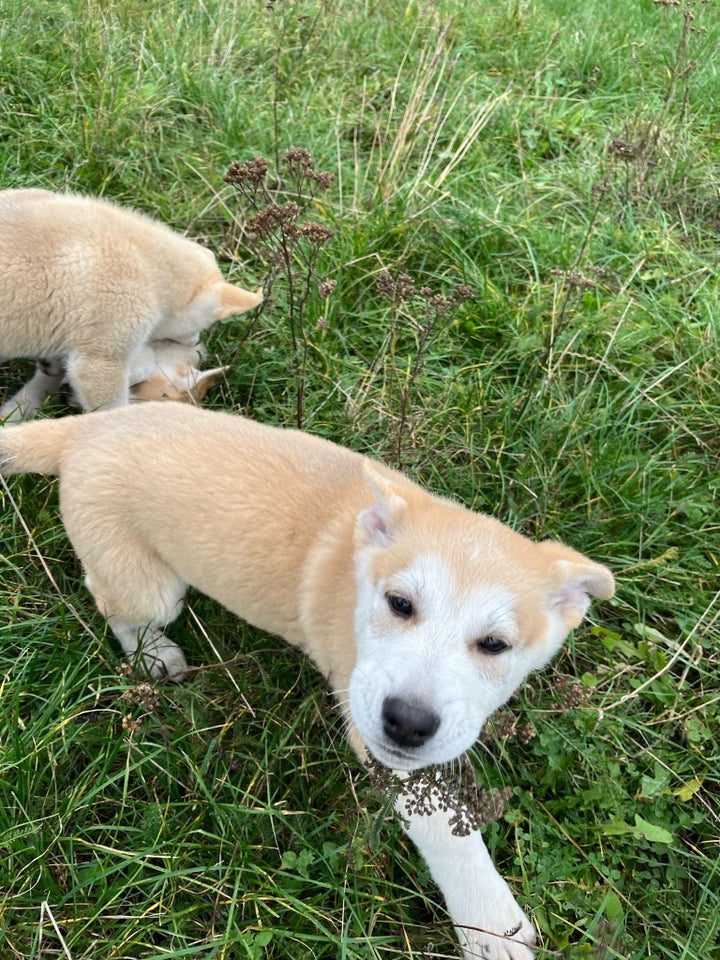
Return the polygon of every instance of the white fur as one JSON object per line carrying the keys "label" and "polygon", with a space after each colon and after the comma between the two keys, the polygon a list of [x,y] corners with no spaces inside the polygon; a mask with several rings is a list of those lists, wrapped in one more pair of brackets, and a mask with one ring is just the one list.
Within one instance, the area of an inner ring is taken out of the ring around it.
{"label": "white fur", "polygon": [[[354,721],[372,753],[386,765],[409,771],[456,758],[474,745],[489,715],[509,698],[525,676],[535,665],[524,652],[512,649],[501,657],[478,656],[474,641],[488,634],[500,636],[512,644],[518,637],[518,627],[513,616],[514,601],[508,590],[496,584],[482,584],[468,596],[462,596],[442,558],[432,554],[415,558],[409,567],[399,571],[390,579],[376,582],[365,576],[360,562],[356,616],[357,663],[350,684],[350,709]],[[380,706],[388,696],[399,696],[433,709],[441,719],[439,730],[426,745],[405,756],[383,734]],[[384,597],[389,591],[411,598],[417,610],[416,622],[409,625],[393,616]]]}
{"label": "white fur", "polygon": [[446,813],[436,812],[428,816],[409,814],[405,805],[405,799],[402,795],[395,806],[406,824],[406,832],[421,852],[438,887],[442,890],[448,912],[452,918],[465,957],[487,960],[531,960],[534,955],[532,947],[536,939],[534,928],[516,902],[507,884],[498,874],[479,831],[463,836],[453,835]]}

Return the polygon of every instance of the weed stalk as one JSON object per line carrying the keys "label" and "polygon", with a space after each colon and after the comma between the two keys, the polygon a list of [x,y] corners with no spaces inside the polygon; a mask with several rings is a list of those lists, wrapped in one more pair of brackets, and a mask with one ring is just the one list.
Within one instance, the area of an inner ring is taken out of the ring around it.
{"label": "weed stalk", "polygon": [[377,282],[378,292],[390,302],[391,326],[391,352],[394,357],[398,325],[401,320],[409,321],[415,333],[416,343],[414,358],[406,375],[402,378],[395,369],[399,395],[399,409],[394,432],[394,458],[398,467],[402,467],[404,448],[410,428],[410,408],[418,377],[424,365],[429,344],[449,323],[462,303],[476,298],[475,291],[467,285],[459,284],[448,294],[437,294],[428,286],[417,287],[409,275],[402,273],[395,278],[386,270],[381,272]]}
{"label": "weed stalk", "polygon": [[234,187],[240,205],[251,215],[243,221],[235,217],[236,243],[244,243],[264,265],[266,270],[263,286],[265,299],[257,315],[271,303],[274,284],[281,278],[285,281],[288,318],[296,385],[296,425],[302,429],[304,417],[304,398],[309,346],[306,318],[308,305],[315,294],[322,300],[330,296],[336,281],[320,278],[317,269],[322,250],[334,232],[322,224],[304,219],[319,192],[328,188],[333,180],[332,174],[315,171],[312,155],[304,148],[291,148],[282,156],[280,163],[284,176],[275,190],[268,186],[268,162],[260,156],[244,163],[232,162],[223,179]]}

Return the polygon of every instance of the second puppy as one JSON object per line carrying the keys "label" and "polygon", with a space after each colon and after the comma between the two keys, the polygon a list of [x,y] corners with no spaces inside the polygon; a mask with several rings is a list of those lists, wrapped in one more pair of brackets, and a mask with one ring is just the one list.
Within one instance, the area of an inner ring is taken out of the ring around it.
{"label": "second puppy", "polygon": [[33,415],[48,395],[58,392],[64,379],[81,407],[87,411],[127,404],[132,372],[142,365],[142,353],[151,341],[167,339],[185,345],[197,344],[200,333],[214,322],[254,308],[263,300],[262,295],[225,282],[211,251],[142,214],[102,199],[35,189],[0,190],[0,360],[23,357],[40,360],[35,376],[0,408],[0,420],[16,421]]}

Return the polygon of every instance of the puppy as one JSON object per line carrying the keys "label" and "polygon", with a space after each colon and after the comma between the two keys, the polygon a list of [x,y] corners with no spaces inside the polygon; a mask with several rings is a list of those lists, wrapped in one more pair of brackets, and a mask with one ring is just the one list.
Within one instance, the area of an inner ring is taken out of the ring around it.
{"label": "puppy", "polygon": [[145,216],[101,199],[34,189],[0,190],[0,360],[26,356],[40,361],[35,376],[0,408],[0,420],[19,420],[33,415],[47,396],[58,393],[64,380],[81,407],[87,411],[127,404],[134,371],[143,366],[143,352],[151,341],[171,340],[188,347],[197,343],[200,332],[216,321],[252,309],[262,301],[262,296],[225,282],[211,251]]}
{"label": "puppy", "polygon": [[151,355],[151,368],[145,371],[141,380],[133,379],[130,394],[131,401],[164,400],[173,400],[181,402],[200,403],[208,391],[229,368],[226,366],[203,370],[198,369],[201,352],[197,347],[187,347],[170,340],[160,340],[149,343],[148,350]]}
{"label": "puppy", "polygon": [[[533,543],[496,520],[427,493],[398,472],[323,439],[185,405],[149,403],[82,416],[0,429],[0,465],[4,473],[39,472],[60,475],[60,506],[67,533],[84,566],[86,584],[128,657],[141,659],[150,673],[179,679],[187,667],[181,649],[165,634],[165,626],[179,614],[188,584],[200,589],[252,624],[301,647],[327,679],[346,718],[352,744],[361,759],[368,751],[381,763],[402,773],[454,760],[473,745],[489,715],[509,697],[529,672],[546,664],[587,612],[590,596],[608,599],[615,590],[610,571],[558,542]],[[443,894],[466,956],[505,960],[530,960],[535,932],[494,867],[479,832],[454,837],[446,812],[421,816],[410,811],[402,794],[396,806]],[[203,490],[203,510],[197,510],[197,490]]]}
{"label": "puppy", "polygon": [[[135,358],[128,374],[130,385],[130,401],[147,400],[170,400],[195,403],[201,402],[207,392],[230,367],[225,366],[204,370],[198,368],[202,352],[199,346],[188,346],[169,340],[158,340],[148,343]],[[25,419],[40,409],[46,399],[59,396],[70,406],[81,406],[64,376],[63,361],[42,361],[38,363],[35,375],[2,407],[9,411],[7,422]]]}

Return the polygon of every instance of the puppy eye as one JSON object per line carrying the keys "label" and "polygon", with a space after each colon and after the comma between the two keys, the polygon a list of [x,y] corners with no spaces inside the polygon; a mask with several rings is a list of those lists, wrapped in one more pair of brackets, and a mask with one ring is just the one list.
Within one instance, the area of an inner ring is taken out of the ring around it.
{"label": "puppy eye", "polygon": [[397,595],[388,594],[387,597],[388,604],[393,613],[402,618],[407,619],[411,617],[413,613],[413,607],[411,602],[404,597]]}
{"label": "puppy eye", "polygon": [[510,645],[501,639],[491,635],[478,640],[476,646],[479,651],[493,655],[500,654],[506,650],[510,649]]}

